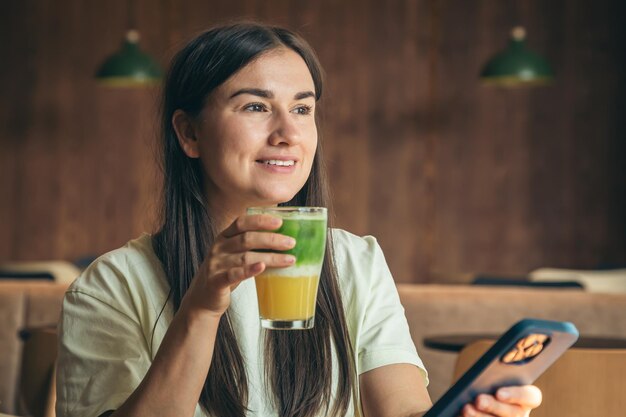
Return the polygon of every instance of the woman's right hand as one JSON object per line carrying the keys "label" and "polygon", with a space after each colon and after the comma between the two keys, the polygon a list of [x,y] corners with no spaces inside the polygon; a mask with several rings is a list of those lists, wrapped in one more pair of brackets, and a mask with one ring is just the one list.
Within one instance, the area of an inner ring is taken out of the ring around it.
{"label": "woman's right hand", "polygon": [[269,252],[256,252],[255,250],[263,249],[273,251],[284,251],[295,247],[295,239],[281,234],[270,232],[278,229],[282,223],[282,219],[268,215],[245,215],[238,218],[218,236],[195,275],[189,288],[183,299],[183,305],[188,309],[207,312],[220,317],[226,310],[230,303],[230,293],[241,281],[260,274],[267,268],[278,268],[292,266],[295,262],[295,256]]}

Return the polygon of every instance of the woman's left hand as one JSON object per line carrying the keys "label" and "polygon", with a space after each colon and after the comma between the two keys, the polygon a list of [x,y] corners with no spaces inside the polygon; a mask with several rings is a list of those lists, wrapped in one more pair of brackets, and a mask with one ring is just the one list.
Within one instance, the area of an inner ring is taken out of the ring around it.
{"label": "woman's left hand", "polygon": [[525,417],[529,416],[531,410],[538,407],[541,403],[542,399],[542,392],[535,386],[529,385],[527,386],[518,386],[504,387],[497,390],[495,396],[486,394],[479,395],[473,403],[464,405],[461,416],[465,417],[491,417],[495,416],[502,417]]}

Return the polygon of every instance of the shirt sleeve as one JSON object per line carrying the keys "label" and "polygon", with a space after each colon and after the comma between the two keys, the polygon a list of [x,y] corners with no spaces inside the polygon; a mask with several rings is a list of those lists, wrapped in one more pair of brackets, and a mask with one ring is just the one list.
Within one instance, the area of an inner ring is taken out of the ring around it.
{"label": "shirt sleeve", "polygon": [[[59,350],[57,378],[57,417],[96,417],[108,410],[115,410],[130,396],[148,371],[150,364],[150,356],[149,349],[140,324],[134,315],[131,307],[123,302],[117,302],[113,295],[97,291],[90,287],[72,286],[66,294],[63,304],[61,320],[59,326]],[[98,270],[89,272],[95,279],[114,280],[111,270]]]}
{"label": "shirt sleeve", "polygon": [[404,363],[413,364],[419,368],[426,384],[428,383],[427,372],[417,352],[411,337],[407,320],[392,276],[387,264],[381,248],[374,237],[368,236],[362,239],[367,244],[367,248],[359,257],[360,271],[356,277],[361,287],[358,303],[360,312],[361,321],[358,334],[357,359],[358,370],[360,374],[379,367],[392,364]]}

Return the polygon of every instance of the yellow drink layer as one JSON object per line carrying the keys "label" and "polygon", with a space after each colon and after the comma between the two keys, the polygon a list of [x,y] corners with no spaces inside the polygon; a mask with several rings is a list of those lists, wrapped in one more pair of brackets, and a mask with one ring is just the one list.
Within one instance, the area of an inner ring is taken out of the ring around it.
{"label": "yellow drink layer", "polygon": [[264,273],[263,275],[255,277],[255,280],[259,305],[259,311],[262,318],[272,320],[304,320],[313,317],[315,312],[316,297],[319,280],[319,274],[304,276],[289,276]]}

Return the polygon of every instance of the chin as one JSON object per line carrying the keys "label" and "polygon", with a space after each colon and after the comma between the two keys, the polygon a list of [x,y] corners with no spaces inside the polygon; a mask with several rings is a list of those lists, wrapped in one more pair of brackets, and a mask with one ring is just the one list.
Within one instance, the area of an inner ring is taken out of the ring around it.
{"label": "chin", "polygon": [[297,193],[296,191],[291,193],[273,193],[273,195],[260,196],[258,205],[265,206],[271,206],[280,204],[288,202],[292,200]]}
{"label": "chin", "polygon": [[253,189],[255,189],[256,199],[258,201],[258,205],[264,205],[266,206],[275,205],[288,202],[294,198],[306,183],[306,178],[302,183],[293,181],[278,183],[279,182],[267,183],[253,185]]}

